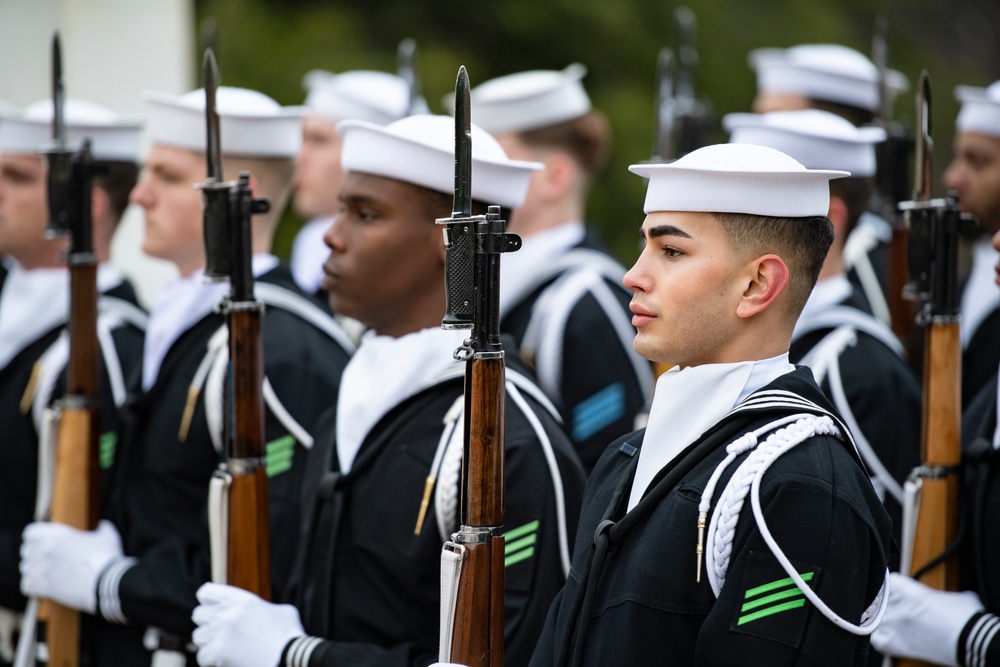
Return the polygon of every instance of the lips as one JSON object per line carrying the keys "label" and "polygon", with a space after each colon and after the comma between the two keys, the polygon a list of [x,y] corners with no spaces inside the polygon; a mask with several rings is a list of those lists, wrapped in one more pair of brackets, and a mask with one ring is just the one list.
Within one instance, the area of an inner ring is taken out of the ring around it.
{"label": "lips", "polygon": [[656,317],[653,313],[633,302],[629,307],[633,314],[632,321],[633,326],[638,328],[654,320]]}

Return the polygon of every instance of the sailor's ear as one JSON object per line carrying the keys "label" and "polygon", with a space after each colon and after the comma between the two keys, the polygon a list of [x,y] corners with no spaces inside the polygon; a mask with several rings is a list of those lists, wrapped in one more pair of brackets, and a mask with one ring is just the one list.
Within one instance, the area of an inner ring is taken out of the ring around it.
{"label": "sailor's ear", "polygon": [[786,264],[777,254],[767,254],[750,261],[747,266],[747,275],[746,286],[738,304],[736,313],[738,317],[749,318],[764,311],[771,306],[787,287],[789,280],[789,271]]}

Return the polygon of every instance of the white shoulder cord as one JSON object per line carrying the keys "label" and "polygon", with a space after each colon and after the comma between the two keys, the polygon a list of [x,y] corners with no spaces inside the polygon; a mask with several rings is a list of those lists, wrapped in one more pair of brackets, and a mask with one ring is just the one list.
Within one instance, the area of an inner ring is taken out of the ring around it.
{"label": "white shoulder cord", "polygon": [[[444,418],[444,427],[426,483],[426,485],[436,484],[434,501],[439,533],[443,541],[448,541],[452,530],[457,524],[458,496],[463,450],[462,443],[464,431],[464,396],[459,396]],[[507,392],[513,402],[524,415],[539,441],[549,469],[556,506],[556,519],[561,562],[564,576],[568,576],[570,565],[570,550],[566,512],[565,494],[560,473],[551,441],[537,416],[525,399],[519,387],[526,389],[533,398],[542,401],[543,407],[558,420],[558,414],[541,393],[518,373],[511,371],[508,375],[506,383]],[[421,511],[417,528],[418,533],[423,521]]]}
{"label": "white shoulder cord", "polygon": [[870,261],[869,253],[876,248],[882,240],[875,226],[867,224],[856,226],[845,243],[843,251],[844,265],[846,270],[854,268],[861,284],[864,294],[867,299],[875,317],[887,325],[891,325],[891,315],[879,280]]}
{"label": "white shoulder cord", "polygon": [[857,344],[857,333],[850,325],[844,325],[827,335],[802,359],[800,363],[811,368],[817,383],[821,384],[828,374],[832,400],[852,435],[858,452],[877,480],[898,503],[903,504],[903,489],[881,461],[860,427],[849,405],[843,385],[839,363],[839,357],[846,348]]}
{"label": "white shoulder cord", "polygon": [[[830,609],[804,581],[776,542],[768,529],[760,504],[760,484],[766,470],[782,455],[797,445],[814,436],[823,434],[843,437],[831,417],[808,414],[797,414],[776,421],[739,438],[727,447],[727,457],[715,470],[704,490],[699,508],[699,533],[703,526],[712,496],[722,474],[737,457],[749,450],[753,450],[732,476],[721,495],[708,527],[706,555],[706,569],[713,592],[717,597],[724,584],[739,516],[748,492],[758,530],[775,557],[806,598],[829,620],[838,627],[855,635],[869,635],[875,630],[885,612],[888,599],[888,568],[878,594],[863,614],[859,626],[848,622]],[[778,427],[783,427],[771,433],[758,448],[758,437]]]}

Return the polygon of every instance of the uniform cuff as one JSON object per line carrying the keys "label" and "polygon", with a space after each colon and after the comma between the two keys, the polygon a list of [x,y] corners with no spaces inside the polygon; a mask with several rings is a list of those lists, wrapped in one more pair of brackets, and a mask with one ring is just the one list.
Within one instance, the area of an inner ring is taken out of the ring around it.
{"label": "uniform cuff", "polygon": [[1000,628],[1000,617],[986,612],[979,612],[971,617],[964,627],[959,637],[957,652],[958,664],[964,667],[975,667],[986,664],[986,658],[990,645]]}
{"label": "uniform cuff", "polygon": [[327,641],[321,638],[309,636],[303,636],[291,640],[285,647],[279,664],[282,667],[308,667],[311,656],[316,648],[322,643]]}
{"label": "uniform cuff", "polygon": [[97,593],[98,613],[106,620],[110,622],[123,625],[128,623],[128,619],[124,615],[119,594],[119,588],[121,580],[125,573],[137,564],[137,559],[127,557],[115,560],[103,571],[98,581]]}

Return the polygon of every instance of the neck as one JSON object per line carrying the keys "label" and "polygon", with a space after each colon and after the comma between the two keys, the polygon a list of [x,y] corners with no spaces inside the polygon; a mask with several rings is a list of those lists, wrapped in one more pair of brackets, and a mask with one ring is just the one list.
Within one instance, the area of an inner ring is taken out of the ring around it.
{"label": "neck", "polygon": [[818,281],[845,274],[845,270],[842,252],[842,246],[833,245],[830,249],[819,274]]}
{"label": "neck", "polygon": [[575,198],[567,197],[555,202],[535,208],[529,212],[525,209],[515,210],[511,216],[510,231],[517,233],[523,237],[542,232],[554,228],[571,221],[582,221],[584,210],[583,204]]}

